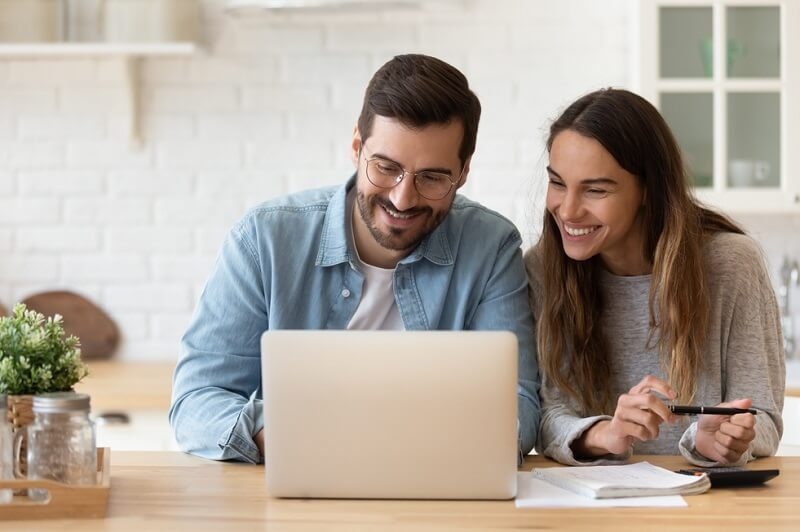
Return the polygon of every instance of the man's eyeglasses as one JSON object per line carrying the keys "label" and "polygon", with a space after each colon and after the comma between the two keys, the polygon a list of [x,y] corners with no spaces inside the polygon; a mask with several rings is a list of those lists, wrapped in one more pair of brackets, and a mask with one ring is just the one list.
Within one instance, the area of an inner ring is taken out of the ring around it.
{"label": "man's eyeglasses", "polygon": [[412,176],[415,187],[418,193],[425,198],[431,200],[439,200],[445,197],[461,178],[461,173],[456,181],[451,181],[451,175],[443,172],[424,170],[413,173],[407,171],[397,163],[388,159],[376,156],[368,158],[365,153],[364,158],[366,162],[366,176],[370,183],[376,187],[389,189],[398,185],[407,174]]}

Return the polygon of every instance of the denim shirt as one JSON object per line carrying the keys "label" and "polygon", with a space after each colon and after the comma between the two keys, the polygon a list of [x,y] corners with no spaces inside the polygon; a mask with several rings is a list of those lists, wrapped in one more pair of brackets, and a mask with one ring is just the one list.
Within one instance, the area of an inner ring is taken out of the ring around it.
{"label": "denim shirt", "polygon": [[[265,202],[249,211],[227,234],[188,329],[181,340],[181,355],[174,374],[170,422],[179,445],[184,451],[211,459],[262,462],[254,437],[263,427],[260,349],[260,337],[266,329],[345,329],[361,299],[363,276],[356,267],[357,259],[347,237],[346,194],[355,184],[353,177],[343,186],[312,190]],[[519,338],[519,371],[518,404],[520,451],[525,454],[534,446],[540,418],[539,381],[526,274],[522,261],[520,235],[510,220],[458,194],[446,219],[397,265],[394,274],[394,295],[406,330],[510,330]]]}

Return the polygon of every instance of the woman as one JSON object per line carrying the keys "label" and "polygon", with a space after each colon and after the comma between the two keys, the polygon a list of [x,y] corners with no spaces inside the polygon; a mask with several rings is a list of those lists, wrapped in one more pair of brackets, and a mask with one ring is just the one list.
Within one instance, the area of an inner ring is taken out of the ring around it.
{"label": "woman", "polygon": [[[696,465],[741,464],[756,457],[775,454],[781,434],[785,372],[777,304],[759,247],[729,218],[703,207],[693,197],[677,142],[657,110],[644,99],[628,91],[607,88],[579,98],[552,124],[547,144],[549,155],[547,205],[541,241],[524,255],[531,285],[531,301],[537,320],[543,407],[537,450],[565,464],[605,463],[624,460],[632,454],[681,454]],[[755,408],[754,414],[682,416],[672,415],[668,403]]]}

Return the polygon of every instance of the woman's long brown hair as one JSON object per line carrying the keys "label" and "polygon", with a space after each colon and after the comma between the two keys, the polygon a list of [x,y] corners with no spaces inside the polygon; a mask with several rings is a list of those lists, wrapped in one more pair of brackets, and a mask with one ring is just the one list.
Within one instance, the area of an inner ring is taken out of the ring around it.
{"label": "woman's long brown hair", "polygon": [[[725,216],[701,206],[694,198],[678,144],[668,126],[657,110],[642,97],[625,90],[605,89],[588,94],[571,104],[551,126],[547,146],[549,151],[556,136],[563,131],[570,130],[598,141],[623,168],[638,178],[644,189],[643,222],[644,230],[643,255],[652,265],[652,279],[649,293],[650,343],[657,348],[668,382],[677,390],[679,401],[690,403],[696,391],[697,374],[702,362],[701,355],[709,322],[710,298],[702,250],[708,235],[717,232],[743,233],[742,229]],[[603,303],[597,279],[602,266],[597,256],[585,261],[575,261],[565,255],[558,226],[550,213],[545,212],[543,232],[539,242],[543,268],[542,308],[537,327],[541,371],[581,406],[584,415],[613,412],[614,399],[609,388],[612,370],[606,340],[600,326]]]}

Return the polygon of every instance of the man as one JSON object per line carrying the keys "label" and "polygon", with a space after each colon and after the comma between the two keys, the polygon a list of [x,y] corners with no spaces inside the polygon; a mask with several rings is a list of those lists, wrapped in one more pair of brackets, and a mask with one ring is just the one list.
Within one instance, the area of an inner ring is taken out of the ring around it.
{"label": "man", "polygon": [[508,219],[455,193],[466,181],[482,108],[460,71],[437,59],[422,55],[401,55],[387,62],[371,79],[352,141],[352,159],[357,172],[344,186],[312,190],[269,201],[251,210],[228,234],[182,343],[182,355],[175,372],[170,420],[178,442],[183,450],[208,458],[261,462],[263,455],[263,415],[260,385],[260,336],[266,329],[302,329],[511,330],[519,337],[519,401],[520,449],[525,454],[533,447],[539,422],[538,376],[520,235]]}

